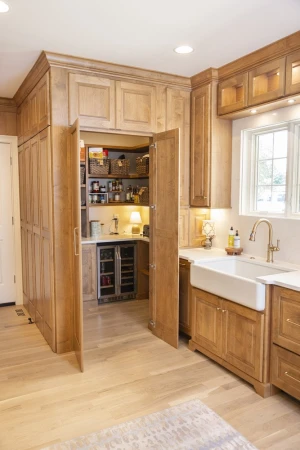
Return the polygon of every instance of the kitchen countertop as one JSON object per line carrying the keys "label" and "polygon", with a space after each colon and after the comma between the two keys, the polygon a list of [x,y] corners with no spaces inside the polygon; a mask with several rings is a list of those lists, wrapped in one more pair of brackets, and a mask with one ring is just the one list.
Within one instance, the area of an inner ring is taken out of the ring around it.
{"label": "kitchen countertop", "polygon": [[93,244],[109,242],[130,241],[135,241],[140,240],[145,242],[149,242],[149,238],[148,237],[144,237],[141,235],[134,236],[131,234],[123,234],[119,235],[102,235],[99,237],[95,238],[89,237],[91,238],[82,238],[81,241],[82,244]]}
{"label": "kitchen countertop", "polygon": [[265,284],[271,284],[293,290],[300,291],[300,266],[277,260],[273,263],[267,263],[265,259],[260,257],[256,257],[246,254],[239,256],[233,256],[227,255],[226,251],[222,249],[214,248],[207,250],[200,248],[183,248],[179,250],[179,257],[187,260],[190,262],[195,264],[210,260],[217,260],[231,258],[238,259],[246,261],[250,260],[258,264],[268,265],[277,269],[284,269],[291,270],[288,272],[258,277],[257,276],[256,281]]}

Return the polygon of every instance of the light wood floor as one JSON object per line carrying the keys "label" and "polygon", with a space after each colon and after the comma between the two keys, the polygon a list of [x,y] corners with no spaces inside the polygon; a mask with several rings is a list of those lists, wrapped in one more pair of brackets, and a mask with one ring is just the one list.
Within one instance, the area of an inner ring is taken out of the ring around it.
{"label": "light wood floor", "polygon": [[181,339],[178,351],[153,336],[147,328],[147,301],[134,301],[85,309],[85,373],[79,373],[73,353],[59,356],[51,352],[35,325],[27,325],[27,317],[17,317],[14,307],[0,308],[0,450],[36,450],[50,444],[88,433],[195,398],[199,398],[245,436],[260,449],[288,450],[300,448],[300,403],[283,393],[268,399],[260,398],[249,385],[197,352],[193,353],[187,349],[187,340]]}

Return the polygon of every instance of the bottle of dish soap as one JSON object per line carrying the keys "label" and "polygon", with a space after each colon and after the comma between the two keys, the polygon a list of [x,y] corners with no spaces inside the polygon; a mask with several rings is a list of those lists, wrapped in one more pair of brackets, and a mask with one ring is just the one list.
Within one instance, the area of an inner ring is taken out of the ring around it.
{"label": "bottle of dish soap", "polygon": [[228,247],[234,247],[234,232],[233,227],[232,225],[229,231],[228,240]]}
{"label": "bottle of dish soap", "polygon": [[238,230],[236,230],[236,233],[234,237],[234,248],[240,248],[240,237],[238,233]]}

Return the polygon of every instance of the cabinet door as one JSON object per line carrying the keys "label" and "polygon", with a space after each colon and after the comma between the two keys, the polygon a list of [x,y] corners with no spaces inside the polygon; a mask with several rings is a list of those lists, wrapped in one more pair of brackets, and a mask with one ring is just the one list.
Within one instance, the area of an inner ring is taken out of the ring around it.
{"label": "cabinet door", "polygon": [[50,102],[49,95],[50,97],[49,76],[49,72],[47,72],[42,78],[38,84],[37,87],[38,109],[38,130],[41,131],[50,125]]}
{"label": "cabinet door", "polygon": [[191,183],[190,202],[191,206],[208,207],[210,206],[210,174],[211,152],[211,139],[210,135],[211,119],[211,85],[209,84],[192,91],[191,104]]}
{"label": "cabinet door", "polygon": [[278,287],[274,287],[273,296],[273,319],[272,334],[273,342],[300,355],[300,293],[298,292],[283,288]]}
{"label": "cabinet door", "polygon": [[23,297],[23,302],[24,306],[28,309],[28,266],[27,245],[27,231],[25,227],[21,226],[21,241],[22,263],[22,275]]}
{"label": "cabinet door", "polygon": [[189,208],[180,208],[179,217],[179,247],[188,247],[189,245]]}
{"label": "cabinet door", "polygon": [[150,145],[150,175],[149,179],[150,187],[150,225],[151,229],[150,250],[150,296],[149,300],[150,316],[149,327],[155,335],[176,348],[178,347],[179,303],[178,232],[179,200],[179,130],[172,130],[154,135],[154,145]]}
{"label": "cabinet door", "polygon": [[255,105],[278,99],[284,95],[285,65],[285,58],[281,58],[262,65],[249,72],[249,89],[248,106]]}
{"label": "cabinet door", "polygon": [[74,314],[73,337],[73,345],[80,369],[83,371],[84,367],[83,356],[83,315],[82,292],[82,266],[81,231],[81,213],[80,206],[81,202],[80,191],[80,155],[79,132],[79,124],[78,119],[71,130],[71,178],[72,182],[70,187],[72,190],[72,220],[74,236],[73,247],[73,277],[74,293],[73,308]]}
{"label": "cabinet door", "polygon": [[22,121],[23,117],[22,112],[22,104],[17,110],[17,131],[18,141],[18,145],[20,145],[22,144],[24,140],[23,135],[23,125]]}
{"label": "cabinet door", "polygon": [[155,87],[131,82],[117,81],[116,84],[116,128],[121,130],[143,132],[153,132],[155,129],[155,119],[156,115],[155,106],[156,97],[155,92]]}
{"label": "cabinet door", "polygon": [[93,129],[115,129],[115,81],[105,78],[101,78],[96,76],[92,76],[75,74],[69,74],[69,122],[71,126],[77,118],[79,118],[81,127],[85,127]]}
{"label": "cabinet door", "polygon": [[242,306],[235,303],[224,300],[222,308],[222,324],[223,332],[222,341],[223,343],[222,358],[226,361],[259,381],[262,381],[263,343],[263,323],[264,315],[254,310]]}
{"label": "cabinet door", "polygon": [[88,244],[82,246],[82,281],[83,297],[83,301],[88,301],[97,299],[97,292],[96,277],[97,273],[96,260],[96,244]]}
{"label": "cabinet door", "polygon": [[36,87],[29,95],[28,97],[29,107],[29,137],[35,136],[38,132],[39,131],[38,114],[38,91]]}
{"label": "cabinet door", "polygon": [[243,109],[247,106],[248,96],[248,73],[243,74],[235,76],[228,79],[218,84],[218,114],[220,115],[229,113]]}
{"label": "cabinet door", "polygon": [[31,151],[31,160],[32,174],[31,178],[32,188],[32,212],[33,228],[34,232],[40,233],[40,158],[39,139],[38,135],[31,139],[30,143]]}
{"label": "cabinet door", "polygon": [[300,92],[300,50],[286,57],[286,84],[285,93],[286,95],[290,95],[295,94]]}
{"label": "cabinet door", "polygon": [[189,184],[190,162],[190,92],[183,91],[167,88],[167,118],[166,122],[168,130],[178,128],[180,129],[180,206],[189,206]]}
{"label": "cabinet door", "polygon": [[30,128],[30,123],[29,98],[27,97],[24,101],[22,105],[22,112],[23,118],[20,120],[22,120],[23,128],[23,141],[25,142],[29,140],[31,131]]}
{"label": "cabinet door", "polygon": [[184,259],[180,259],[179,262],[179,329],[191,337],[191,300],[192,302],[191,293],[192,289],[190,283],[190,263]]}
{"label": "cabinet door", "polygon": [[27,226],[32,226],[32,171],[31,162],[30,141],[28,141],[24,146],[24,179],[26,196],[25,199],[25,210],[26,222]]}
{"label": "cabinet door", "polygon": [[222,356],[222,300],[215,295],[193,288],[192,291],[192,340],[208,351],[220,357]]}
{"label": "cabinet door", "polygon": [[32,231],[26,229],[26,239],[27,259],[26,263],[28,267],[27,282],[28,280],[28,310],[31,317],[35,322],[35,309],[36,305],[35,298],[35,281],[34,258],[34,248],[33,235]]}

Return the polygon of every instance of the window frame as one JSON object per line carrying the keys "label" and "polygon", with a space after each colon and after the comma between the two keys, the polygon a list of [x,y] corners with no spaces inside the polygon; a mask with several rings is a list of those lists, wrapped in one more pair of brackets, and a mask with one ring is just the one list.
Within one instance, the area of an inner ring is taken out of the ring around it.
{"label": "window frame", "polygon": [[[241,141],[240,205],[239,206],[240,215],[253,216],[260,216],[289,219],[300,219],[300,119],[297,119],[252,129],[242,130]],[[266,133],[280,131],[286,129],[288,133],[287,144],[287,161],[286,184],[286,195],[285,208],[282,213],[278,212],[264,211],[254,210],[256,194],[257,194],[257,164],[258,148],[257,146],[258,136]]]}

